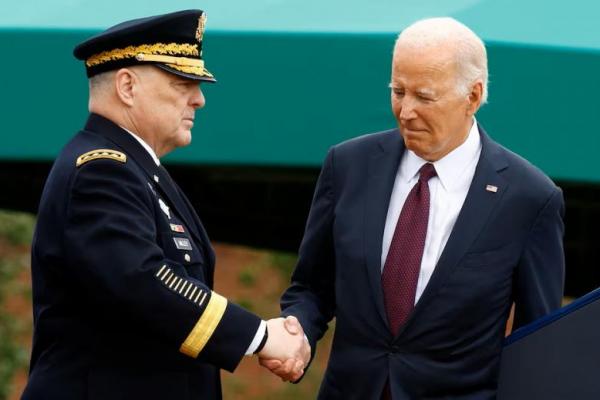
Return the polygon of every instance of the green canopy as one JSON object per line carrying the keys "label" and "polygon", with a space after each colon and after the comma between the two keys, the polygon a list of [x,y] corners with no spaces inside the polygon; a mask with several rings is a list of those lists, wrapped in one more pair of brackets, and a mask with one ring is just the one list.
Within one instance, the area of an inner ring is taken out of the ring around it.
{"label": "green canopy", "polygon": [[216,85],[203,84],[208,105],[198,112],[193,144],[168,156],[175,163],[304,166],[318,166],[329,146],[351,137],[396,126],[389,107],[390,58],[395,37],[404,26],[422,17],[450,15],[467,24],[487,42],[490,66],[490,99],[477,116],[492,137],[527,158],[556,179],[600,182],[600,170],[593,161],[600,153],[600,135],[593,132],[600,124],[600,115],[595,97],[600,87],[600,26],[597,22],[600,3],[590,0],[551,2],[539,0],[374,0],[370,1],[338,0],[170,1],[145,0],[121,1],[57,0],[50,2],[27,0],[4,5],[0,18],[0,46],[3,50],[0,106],[4,141],[0,151],[1,160],[52,160],[65,142],[82,126],[87,114],[87,84],[83,65],[72,57],[72,48],[88,36],[123,20],[189,8],[203,8],[208,16],[203,54],[208,68],[219,79]]}

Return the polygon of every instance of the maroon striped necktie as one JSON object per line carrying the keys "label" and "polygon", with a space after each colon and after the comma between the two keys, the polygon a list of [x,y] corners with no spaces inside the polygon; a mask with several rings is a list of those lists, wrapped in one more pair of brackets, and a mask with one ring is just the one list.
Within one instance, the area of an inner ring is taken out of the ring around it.
{"label": "maroon striped necktie", "polygon": [[406,199],[399,217],[385,262],[382,275],[382,284],[386,311],[391,332],[396,337],[414,307],[416,290],[427,231],[430,203],[430,194],[428,184],[429,179],[437,175],[433,164],[427,163],[420,168],[418,181],[411,190]]}

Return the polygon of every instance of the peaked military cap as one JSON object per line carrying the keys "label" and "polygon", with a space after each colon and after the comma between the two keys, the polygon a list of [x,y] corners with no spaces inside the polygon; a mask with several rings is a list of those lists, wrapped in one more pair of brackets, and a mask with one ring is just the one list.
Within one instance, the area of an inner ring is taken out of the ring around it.
{"label": "peaked military cap", "polygon": [[77,59],[84,60],[88,77],[104,72],[134,65],[151,63],[164,70],[191,79],[203,81],[215,82],[215,78],[205,67],[202,58],[202,42],[206,19],[205,13],[201,10],[186,10],[177,12],[127,21],[112,27],[92,37],[75,47],[74,54]]}

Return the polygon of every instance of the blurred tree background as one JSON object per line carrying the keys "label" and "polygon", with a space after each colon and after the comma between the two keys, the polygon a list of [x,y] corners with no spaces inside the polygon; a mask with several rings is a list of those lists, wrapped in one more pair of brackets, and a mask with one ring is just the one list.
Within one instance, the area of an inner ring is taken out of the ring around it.
{"label": "blurred tree background", "polygon": [[[19,398],[26,383],[31,342],[32,323],[30,265],[30,246],[36,217],[27,214],[0,210],[0,400],[14,400]],[[296,260],[296,254],[255,249],[239,246],[216,243],[217,262],[215,282],[215,290],[236,302],[266,318],[277,316],[279,312],[278,298],[287,285]],[[331,338],[331,328],[325,338],[320,342],[315,360],[300,384],[295,385],[284,383],[259,365],[255,357],[245,357],[235,373],[222,372],[224,400],[269,400],[284,399],[288,400],[316,398],[329,353]]]}
{"label": "blurred tree background", "polygon": [[0,212],[0,399],[18,398],[24,382],[28,365],[31,340],[32,324],[30,267],[30,245],[33,233],[34,217],[28,214],[7,212]]}

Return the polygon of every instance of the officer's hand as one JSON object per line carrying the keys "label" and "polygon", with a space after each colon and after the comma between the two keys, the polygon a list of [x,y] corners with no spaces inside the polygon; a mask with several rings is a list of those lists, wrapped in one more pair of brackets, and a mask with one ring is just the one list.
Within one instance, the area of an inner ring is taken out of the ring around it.
{"label": "officer's hand", "polygon": [[285,319],[278,318],[267,321],[269,336],[264,348],[259,354],[259,364],[281,377],[282,381],[297,381],[303,375],[304,370],[310,359],[311,349],[300,323],[295,317],[291,316]]}

